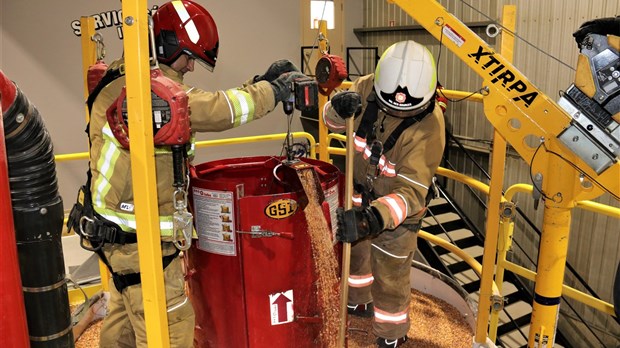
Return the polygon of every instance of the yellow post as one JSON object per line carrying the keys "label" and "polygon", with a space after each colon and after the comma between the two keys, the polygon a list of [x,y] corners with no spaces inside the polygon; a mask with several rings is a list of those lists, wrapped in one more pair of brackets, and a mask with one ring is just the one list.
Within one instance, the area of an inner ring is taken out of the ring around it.
{"label": "yellow post", "polygon": [[[501,295],[505,269],[502,262],[506,260],[507,252],[510,250],[512,242],[512,237],[514,229],[514,223],[512,214],[509,213],[510,209],[515,209],[513,202],[502,202],[503,206],[501,216],[499,238],[497,248],[497,262],[495,279],[498,289]],[[493,342],[495,342],[497,338],[497,331],[499,323],[499,310],[492,310],[489,322],[489,339]]]}
{"label": "yellow post", "polygon": [[[318,123],[318,136],[319,142],[318,149],[319,160],[329,162],[329,158],[328,147],[329,145],[327,141],[328,130],[326,126],[323,122],[323,107],[326,103],[328,99],[323,94],[319,93],[318,100],[319,104]],[[327,21],[323,20],[319,20],[319,32],[317,35],[323,40],[319,40],[318,47],[318,58],[320,59],[323,53],[327,51]]]}
{"label": "yellow post", "polygon": [[[574,205],[574,185],[575,171],[567,162],[555,156],[551,156],[546,167],[546,171],[543,175],[543,191],[546,198],[536,277],[534,299],[528,342],[528,347],[550,347],[554,344],[565,270],[565,266],[568,250],[569,231],[571,218],[571,209]],[[549,146],[551,151],[558,152],[556,148]],[[552,173],[562,173],[562,175],[556,175]]]}
{"label": "yellow post", "polygon": [[[494,137],[494,142],[491,163],[491,179],[487,207],[486,232],[484,244],[484,249],[478,308],[478,313],[475,338],[474,342],[482,344],[486,343],[487,337],[489,314],[492,304],[502,299],[495,298],[492,292],[497,243],[498,239],[499,215],[499,211],[502,195],[502,190],[504,174],[506,141],[495,130]],[[493,307],[501,309],[501,306]]]}
{"label": "yellow post", "polygon": [[122,4],[125,60],[129,132],[130,137],[132,181],[134,189],[136,211],[138,246],[148,347],[170,347],[163,276],[163,271],[157,199],[157,188],[155,172],[154,150],[152,128],[152,108],[150,94],[150,77],[147,0],[124,0]]}
{"label": "yellow post", "polygon": [[[500,52],[508,62],[512,62],[513,58],[514,35],[516,16],[516,5],[504,5],[502,15],[502,24],[505,29],[501,33],[501,37]],[[508,249],[510,245],[510,239],[507,231],[511,231],[512,223],[503,213],[496,211],[499,206],[501,198],[501,192],[497,192],[493,189],[489,198],[489,205],[491,202],[498,205],[489,206],[488,216],[497,213],[497,217],[502,216],[502,220],[500,226],[500,242],[497,246],[498,250],[497,258],[505,258]],[[494,132],[492,164],[494,168],[501,165],[502,169],[505,167],[506,141],[495,128]],[[492,307],[488,336],[493,343],[496,340],[499,315],[502,305],[497,305]],[[495,282],[501,294],[504,274],[504,269],[497,266],[495,277]],[[498,185],[503,188],[503,171],[500,178],[496,178],[497,173],[493,171],[490,186]],[[489,233],[489,227],[495,229],[495,225],[487,225],[487,237]],[[481,282],[481,287],[484,285],[488,287],[488,285]],[[480,324],[480,317],[478,323]]]}
{"label": "yellow post", "polygon": [[[82,67],[84,83],[84,101],[88,98],[89,94],[88,85],[88,79],[87,79],[89,67],[96,62],[96,51],[97,49],[96,44],[92,38],[95,33],[95,23],[93,17],[80,17],[81,34],[82,56]],[[103,291],[109,291],[109,285],[108,281],[110,276],[108,269],[103,262],[99,259],[99,268],[101,280],[101,283]],[[88,107],[85,105],[86,122],[88,123],[90,117]]]}

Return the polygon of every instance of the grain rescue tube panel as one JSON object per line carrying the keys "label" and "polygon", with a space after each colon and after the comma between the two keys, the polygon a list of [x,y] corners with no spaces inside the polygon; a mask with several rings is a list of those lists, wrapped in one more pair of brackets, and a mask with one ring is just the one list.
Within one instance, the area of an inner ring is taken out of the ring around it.
{"label": "grain rescue tube panel", "polygon": [[[192,168],[191,189],[191,203],[198,238],[188,252],[189,274],[189,292],[196,314],[195,346],[203,347],[313,347],[321,329],[320,310],[317,297],[317,280],[308,228],[303,208],[305,196],[299,182],[295,183],[296,171],[279,163],[284,159],[264,156],[228,159],[204,163]],[[333,234],[335,226],[335,211],[342,199],[341,173],[335,166],[321,161],[301,159],[315,168],[325,199],[322,208]]]}

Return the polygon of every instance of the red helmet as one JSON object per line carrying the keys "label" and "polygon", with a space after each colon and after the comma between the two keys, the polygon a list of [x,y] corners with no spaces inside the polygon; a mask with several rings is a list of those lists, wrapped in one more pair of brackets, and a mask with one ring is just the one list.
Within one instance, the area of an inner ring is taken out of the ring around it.
{"label": "red helmet", "polygon": [[183,53],[187,54],[205,66],[211,72],[216,64],[219,42],[217,27],[210,13],[200,5],[190,0],[174,0],[166,3],[159,7],[153,16],[155,41],[158,61],[165,64],[171,64]]}

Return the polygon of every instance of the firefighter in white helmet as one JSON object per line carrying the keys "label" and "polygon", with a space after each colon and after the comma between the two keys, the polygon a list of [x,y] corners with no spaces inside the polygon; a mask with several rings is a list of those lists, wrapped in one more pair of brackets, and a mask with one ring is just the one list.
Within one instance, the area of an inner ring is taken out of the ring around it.
{"label": "firefighter in white helmet", "polygon": [[[89,231],[85,237],[111,272],[109,312],[102,325],[100,347],[147,347],[136,231],[136,224],[129,149],[124,148],[112,131],[105,112],[119,96],[125,83],[124,60],[120,59],[111,64],[102,80],[88,99],[90,111],[89,138],[91,142],[89,180],[82,189],[85,194],[83,205],[78,201],[71,213],[72,227],[79,220],[78,230]],[[212,71],[216,64],[219,46],[217,26],[209,12],[197,3],[189,0],[165,2],[153,15],[153,25],[157,58],[162,74],[180,85],[187,95],[191,122],[191,144],[185,148],[192,154],[194,133],[220,131],[239,126],[262,117],[272,111],[278,102],[289,99],[291,80],[302,75],[291,61],[280,60],[273,63],[263,75],[252,76],[242,87],[223,91],[209,92],[183,84],[184,73],[193,71],[195,61]],[[155,160],[164,278],[170,341],[170,347],[193,347],[194,325],[194,311],[186,296],[181,261],[172,236],[173,231],[172,216],[174,212],[172,156],[169,147],[155,147]]]}
{"label": "firefighter in white helmet", "polygon": [[330,130],[338,132],[344,131],[345,118],[356,115],[355,126],[354,188],[353,209],[345,211],[339,208],[337,239],[352,243],[348,306],[348,314],[373,317],[373,328],[379,347],[397,347],[406,341],[410,323],[409,315],[411,290],[409,277],[412,259],[417,247],[417,234],[426,211],[427,199],[434,175],[440,163],[445,145],[444,100],[437,100],[436,89],[438,85],[434,60],[427,48],[413,41],[403,41],[390,46],[381,57],[374,73],[357,79],[348,91],[337,93],[325,106],[324,121]]}

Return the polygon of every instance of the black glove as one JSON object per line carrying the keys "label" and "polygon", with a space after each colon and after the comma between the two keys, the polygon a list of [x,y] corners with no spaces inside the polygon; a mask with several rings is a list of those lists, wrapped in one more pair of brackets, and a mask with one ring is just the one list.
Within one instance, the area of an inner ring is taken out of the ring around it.
{"label": "black glove", "polygon": [[295,65],[295,64],[290,61],[286,59],[282,59],[274,62],[267,70],[264,75],[256,75],[254,78],[254,82],[262,81],[264,80],[270,82],[274,81],[277,78],[284,73],[291,72],[299,72],[299,69]]}
{"label": "black glove", "polygon": [[275,99],[275,103],[282,102],[288,100],[292,93],[292,84],[294,79],[301,78],[306,78],[306,76],[299,72],[288,72],[283,74],[282,74],[276,79],[271,82],[272,87],[274,92]]}
{"label": "black glove", "polygon": [[346,119],[354,115],[356,116],[360,114],[362,108],[361,97],[358,93],[350,91],[345,91],[336,94],[331,100],[331,104],[333,108],[338,114],[341,117]]}
{"label": "black glove", "polygon": [[383,230],[383,220],[375,207],[368,207],[364,208],[360,207],[356,207],[345,211],[342,207],[337,209],[338,230],[336,236],[337,240],[344,242],[351,243],[361,239],[367,236],[372,236],[380,234]]}
{"label": "black glove", "polygon": [[578,30],[573,33],[573,36],[579,48],[581,48],[583,42],[586,36],[591,33],[603,35],[613,35],[620,36],[620,16],[612,17],[596,19],[588,21],[583,23]]}

